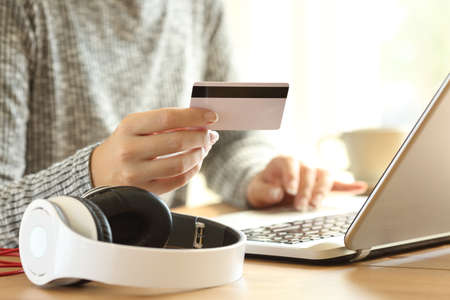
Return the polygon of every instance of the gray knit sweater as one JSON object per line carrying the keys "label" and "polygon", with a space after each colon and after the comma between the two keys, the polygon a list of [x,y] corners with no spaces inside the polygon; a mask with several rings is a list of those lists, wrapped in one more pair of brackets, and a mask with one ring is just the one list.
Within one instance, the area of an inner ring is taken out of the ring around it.
{"label": "gray knit sweater", "polygon": [[[203,80],[221,81],[230,79],[231,71],[229,48],[224,30],[222,5],[218,1],[206,0],[0,0],[0,246],[17,246],[19,226],[24,209],[33,199],[65,194],[79,196],[91,188],[89,161],[92,149],[110,134],[128,113],[165,107],[187,106],[193,82]],[[245,205],[245,188],[249,179],[267,159],[267,144],[251,132],[221,132],[221,137],[203,164],[202,171],[206,176],[209,186],[235,205]],[[172,206],[183,203],[186,191],[183,187],[165,199]]]}

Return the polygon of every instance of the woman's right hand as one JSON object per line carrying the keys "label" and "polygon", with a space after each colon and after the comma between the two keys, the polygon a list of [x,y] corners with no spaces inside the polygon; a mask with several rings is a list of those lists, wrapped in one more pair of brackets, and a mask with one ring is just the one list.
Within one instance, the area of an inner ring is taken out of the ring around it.
{"label": "woman's right hand", "polygon": [[183,186],[199,171],[203,160],[213,145],[218,139],[218,132],[208,130],[204,127],[215,122],[219,119],[216,113],[208,110],[197,108],[164,108],[145,112],[131,114],[125,117],[113,133],[93,151],[91,158],[91,178],[94,186],[115,185],[127,185],[140,187],[159,195]]}

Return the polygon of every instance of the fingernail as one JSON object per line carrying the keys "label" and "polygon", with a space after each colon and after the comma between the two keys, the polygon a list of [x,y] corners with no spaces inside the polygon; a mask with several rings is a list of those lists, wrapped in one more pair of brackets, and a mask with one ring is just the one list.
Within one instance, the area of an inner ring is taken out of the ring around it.
{"label": "fingernail", "polygon": [[290,181],[287,188],[287,193],[289,193],[291,195],[296,195],[297,191],[297,186],[296,181]]}
{"label": "fingernail", "polygon": [[209,123],[213,123],[217,121],[218,120],[218,116],[217,113],[210,111],[209,111],[204,114],[204,119]]}
{"label": "fingernail", "polygon": [[206,157],[207,153],[206,149],[203,147],[201,147],[201,155],[202,159]]}
{"label": "fingernail", "polygon": [[281,199],[282,195],[282,190],[279,188],[275,188],[271,189],[269,193],[270,193],[270,198],[276,200]]}
{"label": "fingernail", "polygon": [[295,202],[295,208],[299,211],[304,212],[308,211],[307,198],[305,197],[300,197],[298,201]]}
{"label": "fingernail", "polygon": [[217,142],[219,138],[219,136],[218,132],[214,131],[210,131],[209,134],[210,144],[213,144]]}
{"label": "fingernail", "polygon": [[311,203],[311,205],[315,208],[317,208],[320,204],[324,197],[323,195],[316,195],[312,198]]}
{"label": "fingernail", "polygon": [[207,145],[204,147],[203,147],[207,153],[211,150],[212,146],[213,145],[209,144]]}
{"label": "fingernail", "polygon": [[308,206],[304,205],[299,205],[301,206],[296,206],[296,209],[300,212],[308,212],[309,210]]}

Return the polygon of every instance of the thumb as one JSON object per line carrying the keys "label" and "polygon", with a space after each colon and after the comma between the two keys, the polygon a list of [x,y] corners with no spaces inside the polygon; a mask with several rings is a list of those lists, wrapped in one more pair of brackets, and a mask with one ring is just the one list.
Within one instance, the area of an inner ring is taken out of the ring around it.
{"label": "thumb", "polygon": [[264,181],[262,177],[262,172],[253,179],[249,185],[247,192],[247,198],[248,202],[252,207],[257,208],[261,208],[271,206],[281,202],[285,195],[284,189],[280,185],[268,183]]}

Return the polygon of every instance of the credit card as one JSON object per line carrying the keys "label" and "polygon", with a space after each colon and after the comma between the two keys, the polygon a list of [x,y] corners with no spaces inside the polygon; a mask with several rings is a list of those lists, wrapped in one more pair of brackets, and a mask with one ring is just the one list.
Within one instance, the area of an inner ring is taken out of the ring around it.
{"label": "credit card", "polygon": [[198,82],[193,85],[190,107],[194,107],[205,108],[216,112],[219,116],[219,120],[207,128],[214,130],[274,130],[280,128],[289,87],[288,83],[251,83],[229,82]]}

